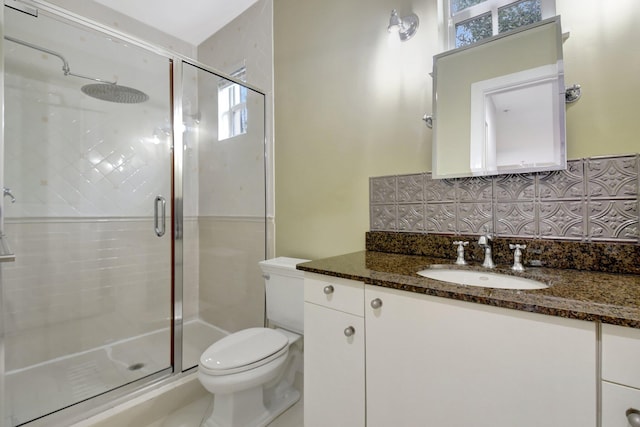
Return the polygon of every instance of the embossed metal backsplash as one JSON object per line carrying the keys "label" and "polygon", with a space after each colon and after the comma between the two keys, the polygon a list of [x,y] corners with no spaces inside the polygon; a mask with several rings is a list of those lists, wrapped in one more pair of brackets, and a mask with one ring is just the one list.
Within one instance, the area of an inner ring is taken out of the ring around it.
{"label": "embossed metal backsplash", "polygon": [[567,170],[530,174],[521,174],[441,180],[433,180],[430,173],[378,177],[370,177],[370,231],[398,231],[445,234],[467,234],[478,235],[489,231],[497,236],[587,241],[606,241],[636,243],[640,241],[639,222],[640,154],[624,156],[596,157],[568,161]]}

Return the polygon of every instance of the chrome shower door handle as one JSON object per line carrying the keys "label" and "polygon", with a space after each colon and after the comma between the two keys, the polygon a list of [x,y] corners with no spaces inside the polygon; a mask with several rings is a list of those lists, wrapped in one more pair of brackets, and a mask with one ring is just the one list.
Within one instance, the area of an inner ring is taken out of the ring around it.
{"label": "chrome shower door handle", "polygon": [[154,206],[154,228],[155,232],[158,237],[162,237],[165,233],[166,209],[166,201],[164,197],[159,195],[155,197]]}

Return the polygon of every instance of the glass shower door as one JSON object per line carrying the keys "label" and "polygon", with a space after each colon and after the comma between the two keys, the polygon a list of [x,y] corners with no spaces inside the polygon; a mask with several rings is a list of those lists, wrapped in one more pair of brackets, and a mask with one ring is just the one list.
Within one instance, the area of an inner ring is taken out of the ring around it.
{"label": "glass shower door", "polygon": [[17,260],[2,266],[3,313],[5,330],[5,407],[9,425],[13,427],[144,378],[167,374],[171,372],[172,233],[170,60],[140,47],[42,12],[36,17],[5,7],[5,124],[4,183],[16,200],[5,198],[4,229]]}
{"label": "glass shower door", "polygon": [[257,71],[243,67],[233,72],[235,82],[188,63],[182,63],[182,94],[184,158],[183,162],[184,224],[184,272],[182,286],[184,322],[183,331],[183,371],[197,366],[200,356],[206,348],[227,334],[246,328],[264,326],[264,280],[258,265],[266,256],[266,239],[265,116],[265,95],[242,84],[243,74]]}

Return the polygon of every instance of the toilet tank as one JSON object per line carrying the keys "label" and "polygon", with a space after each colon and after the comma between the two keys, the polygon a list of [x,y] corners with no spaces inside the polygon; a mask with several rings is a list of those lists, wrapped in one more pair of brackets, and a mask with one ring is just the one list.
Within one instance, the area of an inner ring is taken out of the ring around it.
{"label": "toilet tank", "polygon": [[259,262],[265,281],[267,317],[271,324],[295,332],[303,334],[304,305],[304,275],[302,271],[296,270],[296,265],[310,260],[284,257],[280,257]]}

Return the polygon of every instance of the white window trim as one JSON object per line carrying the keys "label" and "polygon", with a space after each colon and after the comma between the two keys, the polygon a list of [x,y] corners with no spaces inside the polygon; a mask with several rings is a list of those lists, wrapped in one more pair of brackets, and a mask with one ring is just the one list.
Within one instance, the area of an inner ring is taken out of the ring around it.
{"label": "white window trim", "polygon": [[[242,132],[234,133],[234,125],[233,120],[235,112],[243,110],[246,110],[247,106],[246,102],[241,102],[231,105],[231,99],[229,99],[229,109],[223,112],[219,112],[218,117],[219,122],[224,120],[228,128],[229,135],[222,137],[218,132],[218,140],[220,141],[227,140],[246,133],[246,129]],[[225,90],[228,97],[231,98],[231,88],[238,84],[225,79],[222,79],[218,86],[218,96],[220,96],[221,91]],[[233,77],[245,82],[246,78],[246,66],[243,66],[230,75]]]}
{"label": "white window trim", "polygon": [[[450,15],[450,4],[451,0],[438,0],[439,29],[440,47],[444,51],[456,48],[455,43],[456,38],[455,31],[456,24],[490,12],[492,17],[492,29],[493,35],[498,35],[498,9],[504,6],[517,2],[519,0],[488,0]],[[556,16],[556,0],[541,0],[541,6],[542,20]]]}

